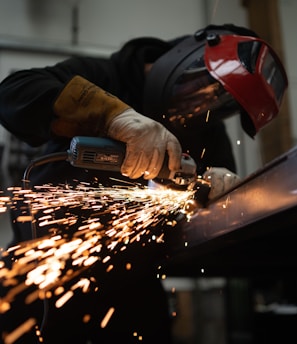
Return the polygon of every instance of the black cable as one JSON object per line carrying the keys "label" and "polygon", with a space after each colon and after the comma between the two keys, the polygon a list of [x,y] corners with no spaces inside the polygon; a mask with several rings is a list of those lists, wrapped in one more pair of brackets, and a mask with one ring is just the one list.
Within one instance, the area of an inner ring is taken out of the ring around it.
{"label": "black cable", "polygon": [[[47,163],[59,161],[67,161],[69,156],[68,152],[60,152],[56,153],[52,153],[32,160],[25,170],[23,176],[23,189],[25,190],[30,188],[30,184],[29,175],[33,168]],[[46,323],[48,314],[48,301],[45,297],[43,303],[44,308],[43,315],[43,316],[40,327],[40,328],[41,333]],[[31,225],[32,234],[32,238],[35,239],[37,238],[36,227],[34,218],[34,214],[32,211],[31,203],[29,201],[28,205],[30,214],[32,218]]]}
{"label": "black cable", "polygon": [[52,153],[35,159],[31,161],[24,172],[23,177],[23,189],[29,189],[29,175],[31,171],[33,168],[47,163],[59,161],[64,161],[68,160],[68,156],[69,156],[68,152],[60,152],[56,153]]}

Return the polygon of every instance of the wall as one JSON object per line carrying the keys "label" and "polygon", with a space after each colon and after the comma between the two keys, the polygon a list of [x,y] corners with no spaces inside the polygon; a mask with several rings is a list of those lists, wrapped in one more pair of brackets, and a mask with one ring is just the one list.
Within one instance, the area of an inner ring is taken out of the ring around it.
{"label": "wall", "polygon": [[283,43],[283,47],[285,52],[285,61],[288,73],[289,85],[288,91],[291,108],[291,117],[292,131],[294,142],[294,144],[297,144],[297,77],[297,49],[296,28],[296,24],[297,2],[294,0],[279,0],[279,12],[280,18],[282,25]]}
{"label": "wall", "polygon": [[156,35],[162,38],[170,38],[184,32],[193,32],[203,20],[202,1],[188,0],[183,2],[176,0],[149,0],[127,0],[123,1],[119,0],[80,0],[75,1],[65,0],[0,0],[1,10],[0,16],[1,34],[39,40],[51,41],[55,43],[70,43],[72,39],[72,9],[75,4],[79,9],[78,27],[79,33],[79,44],[87,45],[108,46],[112,52],[128,39],[140,35]]}

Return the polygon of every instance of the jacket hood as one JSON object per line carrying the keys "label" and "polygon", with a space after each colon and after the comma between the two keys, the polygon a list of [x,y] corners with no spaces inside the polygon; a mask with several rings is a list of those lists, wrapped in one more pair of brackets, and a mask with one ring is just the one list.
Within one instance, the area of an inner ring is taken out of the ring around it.
{"label": "jacket hood", "polygon": [[141,112],[143,107],[142,101],[143,97],[143,92],[145,80],[144,67],[146,63],[153,63],[173,46],[174,42],[168,42],[160,39],[149,37],[143,37],[130,40],[118,51],[111,56],[111,60],[114,64],[121,83],[119,86],[121,94],[125,95],[122,99],[137,111]]}

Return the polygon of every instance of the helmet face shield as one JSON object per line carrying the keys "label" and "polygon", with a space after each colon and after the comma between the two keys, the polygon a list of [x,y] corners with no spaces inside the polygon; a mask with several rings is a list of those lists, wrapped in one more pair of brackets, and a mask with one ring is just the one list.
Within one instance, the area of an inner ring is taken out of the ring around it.
{"label": "helmet face shield", "polygon": [[276,59],[269,50],[266,50],[266,54],[263,56],[263,60],[260,72],[263,76],[264,78],[271,87],[274,93],[275,98],[278,105],[279,107],[281,104],[282,98],[287,87],[288,82],[286,77],[284,73],[280,67],[278,63],[276,63]]}
{"label": "helmet face shield", "polygon": [[197,61],[194,61],[175,82],[172,88],[168,102],[168,109],[165,115],[170,123],[173,125],[181,125],[186,126],[192,122],[191,120],[197,120],[198,115],[203,120],[211,120],[219,110],[219,115],[221,119],[237,111],[239,106],[229,92],[226,91],[220,83],[212,77],[205,66],[203,60],[203,66],[198,66]]}
{"label": "helmet face shield", "polygon": [[283,96],[288,84],[286,73],[282,65],[275,52],[262,40],[258,38],[232,35],[221,35],[219,44],[212,46],[206,44],[205,53],[205,62],[211,75],[221,83],[224,87],[237,101],[242,106],[242,111],[248,115],[254,126],[254,132],[247,132],[252,136],[273,119],[278,114]]}
{"label": "helmet face shield", "polygon": [[287,78],[283,66],[274,51],[262,40],[256,37],[236,35],[225,31],[206,32],[203,37],[190,36],[174,47],[156,61],[147,77],[144,95],[144,114],[157,117],[163,116],[172,125],[186,126],[195,123],[198,119],[207,120],[217,119],[221,120],[238,112],[249,118],[241,123],[249,123],[242,128],[252,137],[256,132],[277,115],[287,84]]}

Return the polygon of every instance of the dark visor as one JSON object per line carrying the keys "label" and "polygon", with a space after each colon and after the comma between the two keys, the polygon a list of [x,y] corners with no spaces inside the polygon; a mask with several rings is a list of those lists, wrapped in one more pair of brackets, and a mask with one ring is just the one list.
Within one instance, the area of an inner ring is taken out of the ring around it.
{"label": "dark visor", "polygon": [[220,83],[211,76],[204,64],[204,62],[196,60],[192,63],[176,81],[172,87],[170,94],[168,106],[167,117],[171,123],[176,124],[186,125],[188,121],[198,116],[203,117],[204,120],[209,120],[213,119],[215,114],[219,111],[220,119],[225,118],[239,110],[239,106],[232,96],[226,91]]}

